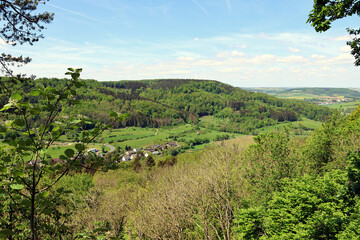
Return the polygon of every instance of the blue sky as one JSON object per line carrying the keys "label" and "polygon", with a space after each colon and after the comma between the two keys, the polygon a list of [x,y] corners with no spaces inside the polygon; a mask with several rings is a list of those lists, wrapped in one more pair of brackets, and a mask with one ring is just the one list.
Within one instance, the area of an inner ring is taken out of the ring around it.
{"label": "blue sky", "polygon": [[33,46],[22,46],[10,47],[2,45],[2,48],[15,54],[27,55],[33,58],[33,62],[19,70],[28,74],[34,74],[38,77],[63,77],[67,67],[83,67],[83,78],[102,80],[129,80],[167,78],[210,79],[217,80],[240,87],[360,87],[359,68],[353,67],[353,59],[345,42],[349,39],[345,27],[359,27],[359,18],[354,16],[334,23],[332,29],[325,33],[317,33],[306,21],[313,4],[312,0],[141,0],[51,0],[39,9],[55,13],[55,19],[42,34],[46,37]]}

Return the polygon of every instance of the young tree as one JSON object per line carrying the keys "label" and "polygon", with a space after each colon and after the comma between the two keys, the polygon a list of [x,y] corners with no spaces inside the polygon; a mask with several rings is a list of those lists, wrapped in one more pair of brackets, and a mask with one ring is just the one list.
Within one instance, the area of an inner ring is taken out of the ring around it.
{"label": "young tree", "polygon": [[[62,195],[66,194],[63,189],[52,190],[53,186],[64,176],[72,170],[76,170],[90,165],[92,169],[109,168],[102,165],[102,159],[95,156],[84,157],[84,151],[88,143],[101,133],[108,125],[96,123],[92,129],[86,131],[86,126],[92,124],[90,120],[82,117],[63,117],[59,115],[64,105],[80,103],[74,100],[76,90],[85,84],[79,79],[81,70],[69,68],[66,74],[72,76],[65,88],[61,90],[37,84],[31,79],[24,79],[22,74],[15,76],[9,66],[27,64],[31,59],[27,57],[16,57],[3,53],[0,57],[1,72],[11,78],[1,78],[0,85],[1,94],[8,99],[8,103],[2,106],[0,132],[11,136],[4,141],[7,146],[0,149],[0,238],[15,239],[47,239],[62,235],[67,231],[64,222],[60,222],[63,215],[59,209],[62,203]],[[39,4],[44,4],[49,0],[2,0],[0,4],[0,16],[1,20],[0,37],[9,45],[23,44],[27,43],[31,45],[43,37],[41,32],[44,28],[44,24],[50,23],[53,19],[52,13],[38,11]],[[46,152],[54,142],[68,131],[81,130],[80,142],[75,144],[73,148],[66,149],[60,159],[62,164],[55,164]],[[113,120],[123,118],[113,111],[110,115]],[[34,118],[41,119],[34,124]],[[8,120],[5,124],[4,120]]]}
{"label": "young tree", "polygon": [[[79,78],[81,69],[71,69],[66,73],[72,76],[66,88],[60,91],[50,87],[39,85],[28,94],[13,93],[9,98],[9,102],[0,111],[9,115],[9,119],[6,124],[0,124],[0,133],[13,133],[11,137],[3,142],[8,145],[0,151],[0,198],[2,217],[0,223],[0,237],[20,239],[31,236],[31,239],[42,239],[60,234],[66,229],[57,229],[57,221],[61,219],[61,215],[58,210],[59,200],[64,193],[62,188],[53,193],[52,187],[64,176],[72,170],[78,170],[84,167],[94,169],[108,169],[112,166],[103,166],[103,159],[98,157],[94,154],[86,158],[84,151],[89,143],[110,125],[95,123],[94,129],[86,130],[86,126],[92,123],[89,119],[78,117],[64,117],[58,116],[63,106],[76,103],[73,98],[77,94],[75,89],[85,85]],[[82,130],[81,138],[79,143],[74,144],[75,150],[71,148],[66,149],[60,157],[62,164],[53,165],[52,158],[48,158],[47,150],[67,131]],[[31,125],[29,120],[35,116],[42,116],[42,123],[39,128]],[[117,120],[123,118],[113,111],[109,116]],[[34,103],[30,104],[29,97],[39,99]]]}
{"label": "young tree", "polygon": [[154,158],[150,155],[146,157],[145,160],[145,165],[150,169],[155,166],[155,162]]}
{"label": "young tree", "polygon": [[[350,16],[356,15],[360,16],[360,0],[314,0],[313,10],[311,10],[307,23],[311,23],[317,32],[324,32],[331,28],[331,23],[339,19]],[[347,30],[352,37],[352,41],[348,41],[347,44],[352,48],[351,53],[355,58],[355,66],[360,66],[360,39],[358,36],[360,33],[360,29],[352,29],[348,28]]]}

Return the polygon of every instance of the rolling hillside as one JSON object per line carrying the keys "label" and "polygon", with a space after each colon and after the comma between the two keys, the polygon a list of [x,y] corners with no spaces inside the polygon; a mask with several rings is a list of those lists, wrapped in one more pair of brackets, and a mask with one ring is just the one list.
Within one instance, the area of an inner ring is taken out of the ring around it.
{"label": "rolling hillside", "polygon": [[[85,80],[86,86],[77,90],[76,100],[82,103],[78,105],[64,106],[61,115],[82,115],[105,122],[110,110],[130,114],[125,121],[115,124],[115,128],[128,126],[147,127],[173,126],[185,123],[199,124],[207,115],[223,122],[220,126],[204,123],[207,128],[211,128],[218,131],[248,134],[256,129],[276,125],[283,122],[295,122],[304,118],[320,121],[332,114],[333,110],[302,101],[281,99],[265,94],[248,91],[215,81],[206,80],[174,79],[165,79],[161,80],[124,81],[108,82],[103,82],[92,80]],[[66,79],[54,79],[42,78],[29,84],[41,84],[58,89],[64,88],[66,84]],[[6,104],[7,100],[3,97],[2,102]],[[37,101],[35,97],[32,101]]]}

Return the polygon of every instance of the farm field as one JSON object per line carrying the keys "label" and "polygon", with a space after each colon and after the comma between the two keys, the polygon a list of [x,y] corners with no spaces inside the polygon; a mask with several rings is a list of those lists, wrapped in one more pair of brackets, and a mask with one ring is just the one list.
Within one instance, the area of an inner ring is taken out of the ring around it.
{"label": "farm field", "polygon": [[[225,133],[196,126],[187,124],[175,127],[151,128],[147,128],[131,127],[120,129],[111,130],[105,131],[102,135],[97,138],[97,140],[123,149],[127,146],[131,146],[133,148],[141,147],[143,148],[155,144],[165,144],[171,141],[177,142],[181,145],[183,145],[190,140],[197,138],[202,139],[209,139],[210,142],[215,140],[218,135],[223,135],[227,133]],[[236,137],[241,136],[241,134],[230,134],[232,138]]]}
{"label": "farm field", "polygon": [[[125,149],[128,145],[132,148],[145,148],[151,145],[158,144],[165,144],[173,140],[182,146],[188,145],[185,143],[195,139],[208,139],[210,143],[196,145],[186,151],[191,152],[201,150],[212,144],[232,144],[242,142],[246,142],[247,146],[252,140],[253,136],[233,133],[227,133],[196,126],[189,124],[174,127],[152,128],[128,127],[127,128],[106,130],[100,136],[96,138],[96,142],[89,145],[87,149],[95,148],[99,150],[104,154],[111,149],[104,144],[112,145],[116,148]],[[310,135],[311,131],[320,127],[322,123],[305,118],[304,120],[293,123],[289,122],[283,123],[273,126],[257,129],[257,133],[265,133],[286,128],[288,128],[291,135]],[[52,146],[48,149],[47,153],[55,158],[59,158],[60,155],[64,154],[64,151],[69,148],[75,150],[74,144],[63,139],[62,144]],[[229,135],[230,139],[223,142],[216,142],[215,140],[217,136],[226,134]],[[201,119],[204,120],[208,123],[210,123],[212,119],[207,117]],[[220,123],[224,120],[219,120],[212,123],[216,124]]]}
{"label": "farm field", "polygon": [[288,128],[291,135],[310,135],[312,131],[317,129],[321,127],[322,123],[318,121],[315,121],[310,119],[304,118],[303,120],[295,122],[289,122],[281,123],[275,126],[271,126],[265,127],[258,129],[258,133],[267,133],[276,130],[281,129]]}
{"label": "farm field", "polygon": [[[128,145],[132,148],[144,148],[156,144],[165,144],[171,141],[175,141],[182,146],[186,146],[189,141],[196,139],[208,139],[210,143],[206,143],[193,146],[187,150],[192,152],[203,149],[213,142],[217,144],[221,143],[215,141],[218,136],[228,135],[231,140],[225,141],[228,143],[242,142],[246,138],[245,142],[252,141],[253,136],[233,133],[227,133],[189,124],[173,127],[151,128],[130,127],[119,129],[112,129],[104,131],[101,135],[96,138],[94,143],[90,144],[86,149],[96,148],[104,154],[111,150],[106,144],[114,146],[116,148],[125,149]],[[264,127],[256,130],[256,133],[265,133],[276,130],[288,128],[291,135],[310,135],[311,131],[320,127],[322,123],[305,118],[302,121],[281,123],[275,126]],[[63,137],[58,144],[51,146],[46,152],[54,158],[59,158],[60,155],[64,154],[64,151],[69,148],[75,150],[74,143]],[[224,124],[227,120],[223,120],[212,117],[204,117],[200,119],[202,124],[208,126],[210,125],[217,126]]]}
{"label": "farm field", "polygon": [[331,104],[326,106],[333,109],[337,109],[341,111],[342,113],[347,114],[351,113],[360,103],[360,101],[355,101],[353,102],[341,103]]}
{"label": "farm field", "polygon": [[290,99],[304,100],[318,104],[322,104],[326,103],[328,107],[333,108],[338,108],[342,106],[351,108],[355,103],[356,106],[359,102],[360,94],[357,89],[339,88],[296,88],[292,89],[284,88],[252,88],[247,90],[265,93],[279,98]]}

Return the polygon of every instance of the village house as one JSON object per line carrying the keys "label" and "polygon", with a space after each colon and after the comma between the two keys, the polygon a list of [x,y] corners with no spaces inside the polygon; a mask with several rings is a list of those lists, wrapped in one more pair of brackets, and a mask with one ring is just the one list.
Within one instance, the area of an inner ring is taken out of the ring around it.
{"label": "village house", "polygon": [[169,147],[178,147],[179,145],[177,143],[173,142],[170,142],[166,145]]}
{"label": "village house", "polygon": [[146,149],[148,150],[147,151],[149,152],[153,152],[156,151],[152,148],[150,147]]}
{"label": "village house", "polygon": [[163,145],[157,144],[152,146],[154,150],[159,150],[157,151],[162,150],[163,150]]}
{"label": "village house", "polygon": [[125,152],[125,155],[131,155],[135,154],[135,151],[130,150],[130,151]]}
{"label": "village house", "polygon": [[135,152],[139,152],[143,149],[141,148],[134,148],[133,151]]}

